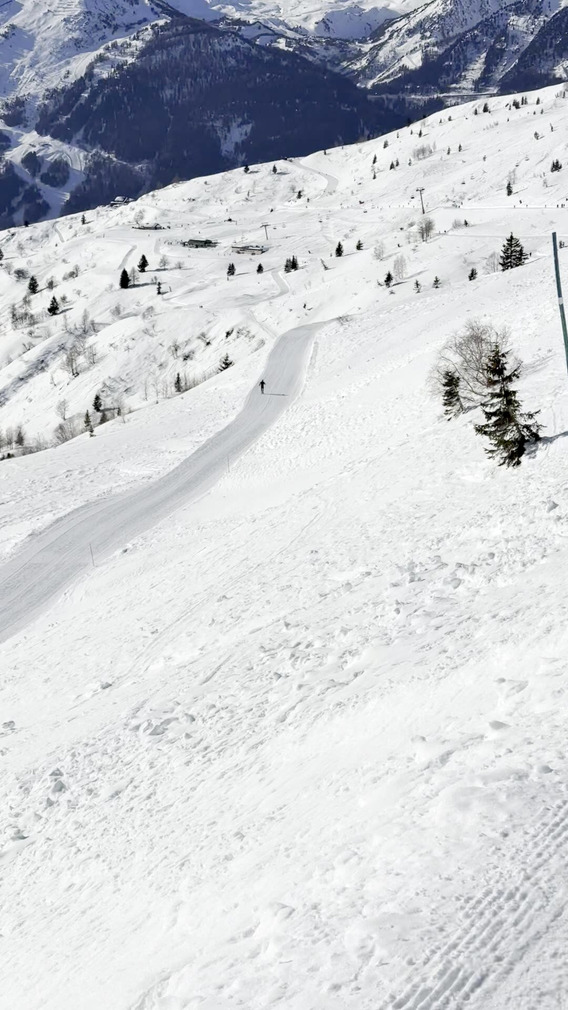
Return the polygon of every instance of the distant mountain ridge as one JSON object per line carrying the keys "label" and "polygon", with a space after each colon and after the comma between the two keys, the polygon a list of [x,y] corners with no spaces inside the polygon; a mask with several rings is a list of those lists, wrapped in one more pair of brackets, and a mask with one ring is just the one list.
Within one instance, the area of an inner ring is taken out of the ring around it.
{"label": "distant mountain ridge", "polygon": [[441,105],[484,94],[526,90],[568,80],[568,0],[433,0],[416,7],[415,0],[400,0],[401,13],[386,0],[376,7],[371,0],[347,3],[319,0],[320,6],[296,6],[293,25],[282,20],[285,0],[234,0],[233,4],[206,0],[9,0],[0,9],[0,222],[3,226],[94,206],[119,194],[131,196],[174,181],[233,168],[247,161],[263,161],[301,154],[383,133]]}
{"label": "distant mountain ridge", "polygon": [[[234,31],[188,17],[176,17],[140,31],[125,45],[113,44],[85,69],[84,75],[62,87],[52,89],[37,106],[32,123],[26,121],[30,111],[15,106],[8,114],[7,144],[21,143],[7,154],[0,177],[0,222],[39,219],[50,211],[50,183],[55,165],[59,176],[51,188],[69,187],[64,209],[68,213],[108,202],[118,194],[133,197],[176,180],[211,174],[247,163],[298,155],[376,135],[405,123],[408,111],[403,100],[394,109],[388,100],[373,98],[349,79],[293,52],[255,44]],[[66,164],[77,165],[77,173],[69,179]],[[29,127],[33,125],[35,142],[29,151]],[[54,147],[54,161],[50,161],[49,143]],[[44,156],[37,155],[43,143]]]}

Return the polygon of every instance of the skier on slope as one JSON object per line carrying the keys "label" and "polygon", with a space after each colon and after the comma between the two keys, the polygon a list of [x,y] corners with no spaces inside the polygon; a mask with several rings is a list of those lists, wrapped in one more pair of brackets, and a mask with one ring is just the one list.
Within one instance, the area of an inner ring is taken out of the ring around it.
{"label": "skier on slope", "polygon": [[261,394],[264,394],[265,382],[264,380],[261,380],[259,384],[261,392]]}

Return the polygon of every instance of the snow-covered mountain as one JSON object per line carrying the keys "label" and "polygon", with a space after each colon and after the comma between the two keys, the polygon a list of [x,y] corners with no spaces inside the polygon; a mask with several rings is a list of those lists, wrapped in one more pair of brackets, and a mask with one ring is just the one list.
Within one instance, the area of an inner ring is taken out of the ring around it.
{"label": "snow-covered mountain", "polygon": [[551,71],[562,65],[568,46],[564,25],[564,0],[459,0],[432,0],[420,8],[383,27],[376,35],[376,40],[352,60],[351,71],[356,78],[366,81],[367,86],[390,89],[465,92],[507,90],[508,74],[515,73],[516,87],[533,87],[528,76],[522,84],[522,63],[514,70],[525,49],[533,42],[536,52],[541,46],[539,32],[545,30],[550,43],[554,39],[557,60],[553,67],[543,66],[544,82],[550,82]]}
{"label": "snow-covered mountain", "polygon": [[119,4],[104,0],[10,0],[0,8],[0,61],[4,69],[0,81],[0,221],[5,225],[88,208],[122,195],[133,196],[176,179],[220,171],[251,161],[293,156],[379,134],[455,99],[543,85],[566,78],[568,43],[565,0],[433,0],[423,5],[328,4],[290,8],[257,2],[215,6],[203,0],[120,0]]}
{"label": "snow-covered mountain", "polygon": [[147,25],[179,15],[208,20],[216,20],[225,15],[254,20],[258,19],[308,28],[318,34],[357,38],[369,33],[388,16],[396,16],[405,4],[394,8],[387,2],[378,8],[371,3],[331,3],[321,0],[319,5],[309,2],[309,14],[295,3],[289,7],[271,3],[214,4],[204,0],[126,0],[8,0],[0,6],[0,96],[18,95],[29,98],[81,76],[88,62],[106,44],[129,37]]}
{"label": "snow-covered mountain", "polygon": [[[509,97],[461,105],[380,140],[177,184],[130,204],[5,231],[0,242],[2,447],[0,511],[0,851],[2,926],[0,990],[10,1010],[228,1010],[234,1008],[401,1010],[559,1010],[568,987],[566,675],[567,379],[551,255],[551,230],[568,241],[564,172],[567,95],[558,86],[513,104]],[[474,428],[480,409],[448,421],[427,383],[441,346],[473,320],[509,331],[512,350],[524,363],[516,390],[525,410],[539,410],[544,435],[516,471],[496,466]],[[512,231],[529,257],[519,269],[496,272],[495,255]],[[95,428],[45,451],[21,455],[28,444],[84,429],[87,410]],[[149,267],[126,289],[118,282],[145,254]],[[420,188],[434,233],[421,241]],[[568,269],[567,248],[559,250],[562,278]]]}
{"label": "snow-covered mountain", "polygon": [[0,221],[5,227],[13,221],[34,221],[63,207],[66,213],[107,203],[117,195],[133,197],[158,186],[256,161],[308,153],[318,147],[331,147],[381,133],[405,122],[409,111],[405,101],[375,100],[344,76],[296,53],[245,38],[236,30],[185,17],[146,28],[121,46],[112,44],[75,81],[47,93],[31,120],[25,109],[4,116],[7,122],[1,134],[8,149],[0,173]]}

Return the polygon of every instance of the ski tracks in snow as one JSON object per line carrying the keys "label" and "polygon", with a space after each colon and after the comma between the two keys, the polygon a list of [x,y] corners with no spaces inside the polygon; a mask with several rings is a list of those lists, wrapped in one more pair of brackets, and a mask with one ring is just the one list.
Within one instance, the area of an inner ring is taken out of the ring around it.
{"label": "ski tracks in snow", "polygon": [[412,966],[399,994],[394,993],[380,1005],[380,1010],[461,1010],[466,1006],[487,1006],[487,995],[498,988],[500,983],[521,961],[526,950],[534,945],[563,913],[566,905],[566,895],[563,885],[568,867],[568,801],[562,800],[555,805],[545,819],[525,832],[521,843],[524,861],[520,869],[510,873],[501,864],[497,880],[483,888],[479,896],[463,899],[462,924],[444,944],[428,951],[420,964]]}

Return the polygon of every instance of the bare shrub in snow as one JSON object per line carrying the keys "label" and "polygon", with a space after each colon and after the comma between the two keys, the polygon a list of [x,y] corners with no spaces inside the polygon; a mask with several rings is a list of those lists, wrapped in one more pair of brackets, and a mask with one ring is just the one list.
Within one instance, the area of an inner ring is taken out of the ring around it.
{"label": "bare shrub in snow", "polygon": [[397,282],[401,282],[405,278],[407,270],[407,266],[405,256],[401,254],[395,258],[393,265],[393,271],[394,277]]}
{"label": "bare shrub in snow", "polygon": [[433,153],[433,147],[429,144],[423,144],[413,149],[413,158],[416,160],[423,160],[430,157]]}
{"label": "bare shrub in snow", "polygon": [[78,435],[80,430],[77,420],[72,418],[63,421],[54,428],[54,439],[56,446],[70,440]]}
{"label": "bare shrub in snow", "polygon": [[487,257],[484,263],[484,269],[485,273],[495,273],[500,270],[499,259],[498,254],[494,251]]}
{"label": "bare shrub in snow", "polygon": [[423,242],[427,242],[433,233],[435,225],[433,219],[427,216],[420,221],[418,228],[418,232],[420,237]]}
{"label": "bare shrub in snow", "polygon": [[373,251],[373,255],[375,259],[380,261],[384,258],[385,252],[385,247],[384,242],[378,241],[374,246]]}
{"label": "bare shrub in snow", "polygon": [[95,332],[96,327],[87,310],[85,309],[82,314],[80,321],[77,327],[78,333],[85,336],[91,333]]}
{"label": "bare shrub in snow", "polygon": [[460,398],[464,409],[471,409],[479,405],[487,397],[487,362],[496,347],[503,352],[508,352],[510,339],[507,329],[498,330],[490,324],[477,320],[469,320],[461,331],[453,335],[443,347],[429,377],[429,385],[432,395],[443,401],[449,371],[459,378]]}
{"label": "bare shrub in snow", "polygon": [[85,349],[85,360],[88,367],[92,367],[96,364],[97,360],[97,350],[95,345],[88,345]]}
{"label": "bare shrub in snow", "polygon": [[64,421],[67,419],[67,413],[69,404],[67,398],[62,398],[57,402],[56,407],[56,412],[60,418]]}

